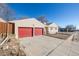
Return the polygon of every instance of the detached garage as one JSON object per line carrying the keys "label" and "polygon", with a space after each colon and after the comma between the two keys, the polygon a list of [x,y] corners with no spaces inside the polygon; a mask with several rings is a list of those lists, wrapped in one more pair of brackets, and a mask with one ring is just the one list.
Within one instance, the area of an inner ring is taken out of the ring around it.
{"label": "detached garage", "polygon": [[16,38],[19,38],[30,37],[42,35],[45,33],[45,25],[41,23],[41,22],[34,18],[28,18],[30,19],[26,19],[18,20],[10,21],[11,23],[15,23],[15,32]]}

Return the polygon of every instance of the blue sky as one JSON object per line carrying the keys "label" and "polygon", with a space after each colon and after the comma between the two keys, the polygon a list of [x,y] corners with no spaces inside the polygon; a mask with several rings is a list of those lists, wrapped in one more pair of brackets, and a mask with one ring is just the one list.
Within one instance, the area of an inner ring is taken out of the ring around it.
{"label": "blue sky", "polygon": [[29,18],[34,17],[38,17],[42,15],[46,16],[46,17],[49,21],[50,22],[54,22],[59,25],[63,27],[66,27],[64,26],[72,24],[78,27],[76,28],[79,28],[79,4],[75,3],[67,4],[69,3],[62,3],[64,4],[60,3],[48,3],[50,4],[42,3],[44,4],[40,3],[34,3],[36,4],[32,3],[16,3],[14,4],[8,4],[10,8],[14,10],[16,14],[16,17],[27,16],[31,17]]}

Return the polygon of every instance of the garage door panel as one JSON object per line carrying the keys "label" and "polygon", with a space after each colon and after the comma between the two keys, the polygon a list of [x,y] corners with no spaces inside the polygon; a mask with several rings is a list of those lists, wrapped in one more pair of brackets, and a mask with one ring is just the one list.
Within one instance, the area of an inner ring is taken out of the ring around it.
{"label": "garage door panel", "polygon": [[26,28],[26,37],[32,36],[33,32],[32,34],[32,28]]}
{"label": "garage door panel", "polygon": [[20,38],[25,37],[31,37],[32,35],[32,28],[26,27],[19,27],[18,32],[20,33],[18,34]]}
{"label": "garage door panel", "polygon": [[25,30],[26,32],[25,28],[20,28],[18,29],[19,31],[19,37],[25,37],[26,35],[26,34]]}
{"label": "garage door panel", "polygon": [[35,33],[36,37],[38,35],[43,35],[43,28],[35,28]]}

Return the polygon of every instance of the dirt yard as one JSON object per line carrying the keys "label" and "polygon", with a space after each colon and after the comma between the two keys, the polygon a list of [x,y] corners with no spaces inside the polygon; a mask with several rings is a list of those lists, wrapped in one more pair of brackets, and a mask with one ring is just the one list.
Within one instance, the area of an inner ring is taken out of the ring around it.
{"label": "dirt yard", "polygon": [[55,34],[46,34],[46,36],[54,37],[57,38],[65,40],[72,34],[74,33],[72,32],[59,32]]}
{"label": "dirt yard", "polygon": [[[8,37],[0,43],[0,56],[25,56],[26,55],[22,49],[21,49],[19,40],[14,38],[14,36],[12,35]],[[2,45],[2,43],[3,43],[3,44]]]}

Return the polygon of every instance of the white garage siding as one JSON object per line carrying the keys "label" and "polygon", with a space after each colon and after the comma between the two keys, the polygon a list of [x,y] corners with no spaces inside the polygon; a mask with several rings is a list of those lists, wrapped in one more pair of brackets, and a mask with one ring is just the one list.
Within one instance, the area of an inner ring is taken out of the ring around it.
{"label": "white garage siding", "polygon": [[19,20],[9,21],[15,23],[15,34],[17,39],[18,37],[18,27],[33,27],[34,28],[35,27],[44,28],[45,31],[45,25],[38,21],[38,20],[34,18],[30,18],[28,19]]}

